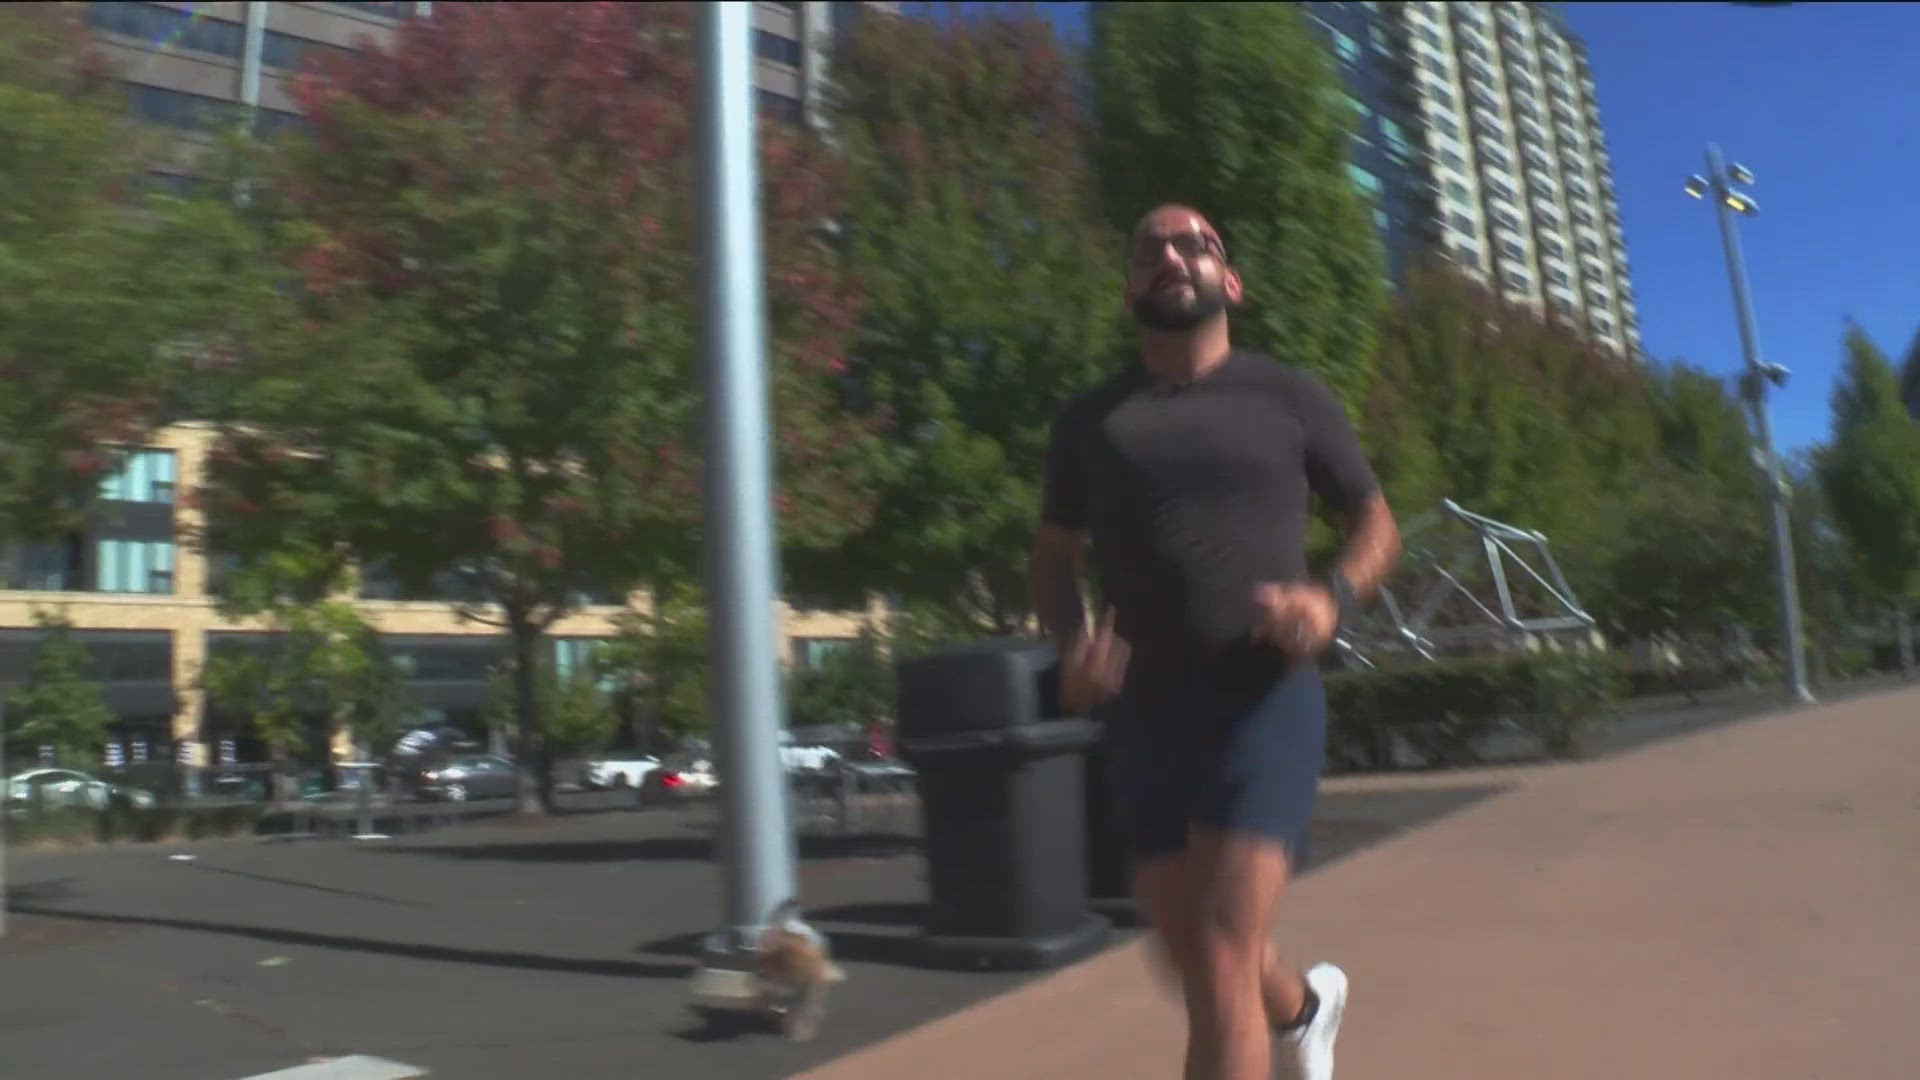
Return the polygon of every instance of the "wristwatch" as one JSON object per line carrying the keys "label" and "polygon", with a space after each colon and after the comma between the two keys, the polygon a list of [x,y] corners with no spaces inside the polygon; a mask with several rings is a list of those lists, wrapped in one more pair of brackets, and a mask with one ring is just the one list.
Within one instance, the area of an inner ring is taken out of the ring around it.
{"label": "wristwatch", "polygon": [[1338,625],[1344,625],[1351,614],[1359,608],[1359,602],[1357,592],[1351,581],[1343,571],[1336,569],[1328,576],[1328,589],[1335,602],[1338,613]]}

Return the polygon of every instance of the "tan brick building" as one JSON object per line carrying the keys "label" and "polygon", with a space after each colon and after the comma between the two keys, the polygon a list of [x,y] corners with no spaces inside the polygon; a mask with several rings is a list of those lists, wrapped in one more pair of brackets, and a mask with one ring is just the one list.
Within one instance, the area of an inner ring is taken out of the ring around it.
{"label": "tan brick building", "polygon": [[[174,754],[201,763],[213,759],[223,738],[241,758],[250,756],[243,718],[211,714],[199,688],[200,670],[210,652],[260,639],[259,625],[227,622],[218,614],[210,586],[218,568],[188,542],[201,523],[196,511],[178,496],[197,488],[214,432],[208,425],[185,424],[165,429],[146,446],[128,452],[121,467],[103,481],[101,502],[88,529],[53,542],[19,545],[0,556],[0,689],[10,690],[24,677],[35,644],[34,611],[56,611],[72,623],[91,652],[110,704],[120,718],[112,739],[129,758]],[[368,573],[354,601],[408,673],[409,695],[432,718],[476,730],[488,693],[488,673],[504,651],[500,630],[460,618],[449,600],[402,597],[392,583]],[[780,602],[781,654],[794,664],[811,663],[820,649],[853,638],[881,609],[858,612],[811,612]],[[646,610],[646,595],[635,594],[622,603],[590,603],[555,624],[551,631],[553,658],[564,671],[614,630],[614,619],[623,609]],[[348,752],[344,739],[336,739],[335,753]]]}

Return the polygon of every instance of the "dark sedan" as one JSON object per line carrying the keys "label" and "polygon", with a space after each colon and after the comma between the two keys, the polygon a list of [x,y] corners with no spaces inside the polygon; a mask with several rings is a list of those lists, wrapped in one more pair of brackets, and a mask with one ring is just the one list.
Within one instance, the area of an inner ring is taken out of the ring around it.
{"label": "dark sedan", "polygon": [[421,797],[452,802],[463,802],[481,799],[513,797],[517,791],[518,780],[514,764],[499,756],[474,754],[449,757],[424,768],[418,773],[414,785]]}

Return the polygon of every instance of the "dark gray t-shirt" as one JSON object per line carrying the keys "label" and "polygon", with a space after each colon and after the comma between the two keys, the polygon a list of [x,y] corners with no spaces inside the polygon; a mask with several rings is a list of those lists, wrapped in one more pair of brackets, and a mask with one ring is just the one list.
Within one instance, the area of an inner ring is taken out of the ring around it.
{"label": "dark gray t-shirt", "polygon": [[1250,648],[1256,584],[1306,580],[1305,540],[1310,490],[1336,511],[1354,510],[1376,491],[1377,483],[1344,407],[1318,379],[1257,354],[1236,350],[1218,368],[1194,383],[1176,387],[1159,383],[1139,365],[1071,401],[1055,422],[1046,468],[1043,521],[1088,533],[1105,596],[1117,611],[1117,630],[1132,646],[1135,664],[1160,669],[1240,655]]}

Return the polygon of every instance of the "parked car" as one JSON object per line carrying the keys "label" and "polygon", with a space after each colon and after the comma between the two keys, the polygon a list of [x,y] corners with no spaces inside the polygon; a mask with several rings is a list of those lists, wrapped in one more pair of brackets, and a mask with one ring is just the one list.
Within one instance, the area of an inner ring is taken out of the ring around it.
{"label": "parked car", "polygon": [[36,809],[86,809],[99,811],[115,808],[150,809],[158,802],[153,793],[145,790],[114,784],[77,771],[55,768],[39,768],[17,774],[7,781],[6,802],[9,813],[22,813]]}
{"label": "parked car", "polygon": [[518,791],[518,778],[514,763],[495,755],[466,754],[449,757],[421,768],[412,785],[421,797],[452,802],[462,802],[480,799],[513,797]]}
{"label": "parked car", "polygon": [[718,786],[718,779],[710,759],[697,755],[677,755],[671,756],[646,774],[638,791],[639,801],[644,805],[677,802],[709,795]]}
{"label": "parked car", "polygon": [[586,776],[587,786],[597,790],[621,788],[641,788],[649,774],[661,768],[661,759],[650,754],[624,758],[598,760],[587,763]]}

